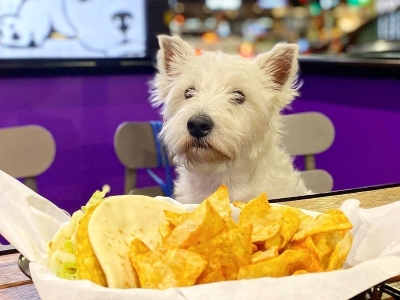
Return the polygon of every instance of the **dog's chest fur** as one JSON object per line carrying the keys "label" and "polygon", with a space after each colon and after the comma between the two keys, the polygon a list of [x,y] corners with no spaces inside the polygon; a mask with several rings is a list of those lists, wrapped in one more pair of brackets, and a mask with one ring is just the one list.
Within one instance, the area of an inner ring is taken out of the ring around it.
{"label": "dog's chest fur", "polygon": [[304,194],[306,189],[299,177],[299,173],[294,170],[291,165],[291,158],[284,152],[278,149],[270,149],[272,153],[261,153],[259,160],[253,161],[248,158],[233,162],[226,162],[215,164],[201,164],[190,170],[182,166],[178,167],[178,171],[179,177],[176,183],[175,190],[175,198],[182,203],[200,203],[210,195],[222,184],[227,185],[231,201],[248,201],[258,196],[263,192],[267,192],[267,197],[270,199]]}

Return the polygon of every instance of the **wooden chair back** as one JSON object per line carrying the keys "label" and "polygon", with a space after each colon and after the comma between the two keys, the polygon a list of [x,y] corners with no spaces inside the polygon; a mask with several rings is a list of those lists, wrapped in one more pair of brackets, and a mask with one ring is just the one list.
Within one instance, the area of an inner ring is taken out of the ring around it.
{"label": "wooden chair back", "polygon": [[[10,175],[23,181],[26,186],[37,192],[37,177],[46,171],[50,167],[54,160],[56,151],[56,147],[54,139],[52,135],[48,130],[41,126],[35,125],[26,125],[4,128],[0,128],[0,169]],[[13,245],[2,245],[0,242],[0,251],[13,249]],[[1,243],[1,235],[0,240]]]}
{"label": "wooden chair back", "polygon": [[151,196],[163,195],[163,191],[159,186],[155,186],[146,188],[138,189],[136,185],[137,183],[137,172],[139,169],[152,168],[158,167],[157,152],[152,128],[149,122],[124,122],[118,126],[114,136],[114,149],[119,160],[125,168],[125,175],[124,190],[125,194],[135,194],[139,193],[144,195]]}
{"label": "wooden chair back", "polygon": [[329,149],[333,143],[335,138],[335,129],[333,124],[327,116],[318,112],[307,112],[303,113],[297,113],[284,116],[284,129],[285,133],[283,137],[283,144],[291,156],[299,156],[304,158],[304,162],[305,170],[300,173],[307,187],[316,193],[328,192],[332,190],[333,186],[333,177],[325,170],[317,169],[316,164],[315,155],[319,154]]}
{"label": "wooden chair back", "polygon": [[52,135],[48,130],[41,126],[35,125],[26,125],[6,128],[0,128],[0,169],[14,177],[22,180],[32,190],[37,191],[37,183],[36,178],[47,170],[51,165],[55,157],[56,147],[54,139]]}

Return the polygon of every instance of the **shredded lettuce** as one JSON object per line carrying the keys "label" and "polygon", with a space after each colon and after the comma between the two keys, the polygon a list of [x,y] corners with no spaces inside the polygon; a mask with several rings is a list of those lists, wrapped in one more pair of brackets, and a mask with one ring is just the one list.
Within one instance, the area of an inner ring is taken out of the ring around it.
{"label": "shredded lettuce", "polygon": [[73,244],[72,240],[66,240],[64,243],[64,247],[65,251],[72,254],[73,252],[74,254],[74,242]]}
{"label": "shredded lettuce", "polygon": [[109,191],[110,190],[109,186],[105,185],[102,190],[103,191],[96,191],[89,200],[86,205],[81,207],[81,210],[85,213],[87,209],[88,208],[96,204],[100,201],[102,201],[102,200]]}
{"label": "shredded lettuce", "polygon": [[76,259],[74,248],[76,233],[80,220],[84,215],[87,209],[101,201],[110,190],[109,186],[104,186],[102,191],[96,191],[89,200],[86,205],[81,207],[81,210],[76,211],[72,216],[69,223],[59,231],[49,243],[48,246],[48,252],[49,260],[48,265],[49,269],[59,277],[72,280],[78,279]]}
{"label": "shredded lettuce", "polygon": [[58,275],[57,276],[65,279],[74,280],[79,279],[77,273],[77,267],[76,262],[67,262],[63,264],[60,270],[59,269],[56,275]]}

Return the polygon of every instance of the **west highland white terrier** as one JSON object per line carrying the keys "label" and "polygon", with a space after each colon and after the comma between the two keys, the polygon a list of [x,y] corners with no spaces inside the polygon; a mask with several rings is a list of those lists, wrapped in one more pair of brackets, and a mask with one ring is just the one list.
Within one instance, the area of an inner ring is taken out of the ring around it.
{"label": "west highland white terrier", "polygon": [[153,84],[152,104],[156,107],[161,107],[164,125],[160,135],[174,159],[177,169],[178,177],[175,183],[175,198],[182,203],[200,203],[216,190],[222,184],[227,185],[231,201],[248,201],[265,191],[270,199],[306,194],[308,191],[293,166],[292,159],[284,149],[282,143],[282,109],[288,105],[297,94],[297,46],[292,44],[278,44],[270,51],[251,60],[238,56],[215,52],[203,52],[199,56],[191,46],[178,37],[159,36],[160,49],[157,56],[158,72]]}

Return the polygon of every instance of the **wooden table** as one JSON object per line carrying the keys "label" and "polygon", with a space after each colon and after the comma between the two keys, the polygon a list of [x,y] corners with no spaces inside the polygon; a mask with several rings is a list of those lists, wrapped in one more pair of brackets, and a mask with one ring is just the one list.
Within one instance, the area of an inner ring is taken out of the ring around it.
{"label": "wooden table", "polygon": [[[338,208],[344,200],[352,198],[357,199],[361,201],[361,207],[367,208],[379,206],[400,200],[400,184],[390,185],[357,189],[329,193],[310,196],[306,196],[282,199],[278,200],[271,200],[271,202],[278,202],[283,204],[311,210],[323,212],[331,208]],[[32,282],[20,270],[17,263],[19,254],[9,254],[5,255],[0,255],[0,300],[36,300],[40,299]],[[389,296],[384,299],[391,299]]]}
{"label": "wooden table", "polygon": [[0,299],[3,300],[36,300],[40,299],[40,298],[31,280],[22,273],[18,266],[18,262],[19,252],[14,254],[0,255]]}

